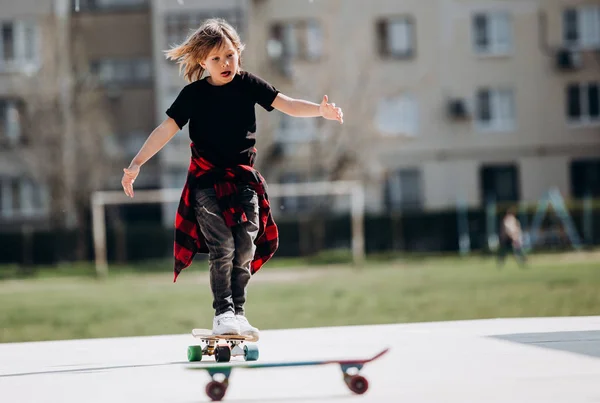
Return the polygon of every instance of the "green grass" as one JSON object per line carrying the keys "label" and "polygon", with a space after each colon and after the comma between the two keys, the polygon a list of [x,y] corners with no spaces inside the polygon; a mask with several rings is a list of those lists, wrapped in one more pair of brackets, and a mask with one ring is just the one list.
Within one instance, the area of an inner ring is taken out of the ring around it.
{"label": "green grass", "polygon": [[[307,267],[302,261],[295,260],[269,262],[254,278],[249,289],[248,315],[252,323],[262,329],[453,320],[502,317],[523,317],[593,315],[600,314],[600,271],[597,254],[532,256],[528,269],[519,269],[512,259],[500,271],[492,258],[476,257],[465,258],[453,257],[388,258],[375,259],[359,269],[343,264]],[[38,270],[28,278],[8,278],[0,283],[0,342],[6,342],[187,333],[194,327],[210,327],[212,323],[211,297],[206,277],[205,263],[199,263],[185,270],[174,285],[169,263],[160,270],[146,267],[151,272],[144,272],[133,266],[112,267],[110,276],[103,280],[94,279],[91,265],[71,265],[52,270]]]}

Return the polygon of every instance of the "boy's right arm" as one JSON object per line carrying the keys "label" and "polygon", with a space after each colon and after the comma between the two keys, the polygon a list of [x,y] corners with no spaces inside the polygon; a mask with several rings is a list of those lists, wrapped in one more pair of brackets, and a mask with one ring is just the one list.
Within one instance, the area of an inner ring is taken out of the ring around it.
{"label": "boy's right arm", "polygon": [[125,194],[130,197],[134,197],[133,187],[133,183],[139,173],[141,165],[145,163],[161,149],[180,129],[177,124],[172,118],[168,117],[157,127],[152,132],[137,154],[132,160],[128,168],[124,168],[124,174],[122,180],[122,184]]}

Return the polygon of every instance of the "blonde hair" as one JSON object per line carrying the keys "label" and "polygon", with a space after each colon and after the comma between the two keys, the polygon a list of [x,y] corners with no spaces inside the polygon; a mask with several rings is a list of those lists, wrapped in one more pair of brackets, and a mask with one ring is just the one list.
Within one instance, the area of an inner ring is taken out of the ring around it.
{"label": "blonde hair", "polygon": [[238,67],[242,66],[242,52],[245,47],[234,27],[221,18],[213,18],[207,20],[192,34],[182,43],[173,47],[165,52],[167,59],[174,60],[179,64],[179,73],[183,72],[184,78],[189,82],[197,80],[201,78],[205,70],[200,64],[200,61],[204,61],[212,50],[216,48],[218,49],[226,43],[227,39],[231,42],[238,53],[239,58]]}

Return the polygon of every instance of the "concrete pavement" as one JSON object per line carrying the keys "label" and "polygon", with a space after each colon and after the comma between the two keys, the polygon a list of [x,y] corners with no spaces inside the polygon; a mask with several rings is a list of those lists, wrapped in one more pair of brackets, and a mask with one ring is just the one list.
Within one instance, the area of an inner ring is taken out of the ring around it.
{"label": "concrete pavement", "polygon": [[[370,387],[366,394],[359,396],[353,394],[346,388],[338,365],[256,369],[235,369],[231,375],[229,388],[223,402],[309,402],[313,403],[346,402],[528,402],[559,403],[600,402],[600,316],[593,317],[504,319],[367,326],[274,330],[261,331],[260,362],[361,358],[371,356],[388,345],[392,350],[379,360],[366,365],[361,373],[369,380]],[[176,402],[187,403],[208,401],[204,391],[209,375],[204,371],[185,371],[187,345],[198,343],[189,334],[144,337],[0,344],[0,402],[54,402]]]}

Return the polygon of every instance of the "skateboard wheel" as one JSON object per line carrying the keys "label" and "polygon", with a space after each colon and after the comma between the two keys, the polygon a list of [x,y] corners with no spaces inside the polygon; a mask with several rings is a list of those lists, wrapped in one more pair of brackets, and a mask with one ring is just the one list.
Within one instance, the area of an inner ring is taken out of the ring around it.
{"label": "skateboard wheel", "polygon": [[229,362],[231,357],[231,350],[229,346],[219,346],[215,348],[215,360],[218,362]]}
{"label": "skateboard wheel", "polygon": [[258,346],[254,345],[244,345],[244,357],[246,361],[254,361],[258,360],[259,355],[259,351]]}
{"label": "skateboard wheel", "polygon": [[354,375],[347,378],[346,382],[348,387],[353,393],[360,394],[364,394],[367,390],[369,386],[367,379],[362,376],[358,375]]}
{"label": "skateboard wheel", "polygon": [[221,401],[225,395],[227,388],[227,386],[221,382],[215,381],[210,381],[206,386],[205,390],[208,397],[213,401]]}
{"label": "skateboard wheel", "polygon": [[190,362],[202,361],[202,347],[200,346],[189,346],[187,350],[187,354],[188,360]]}

